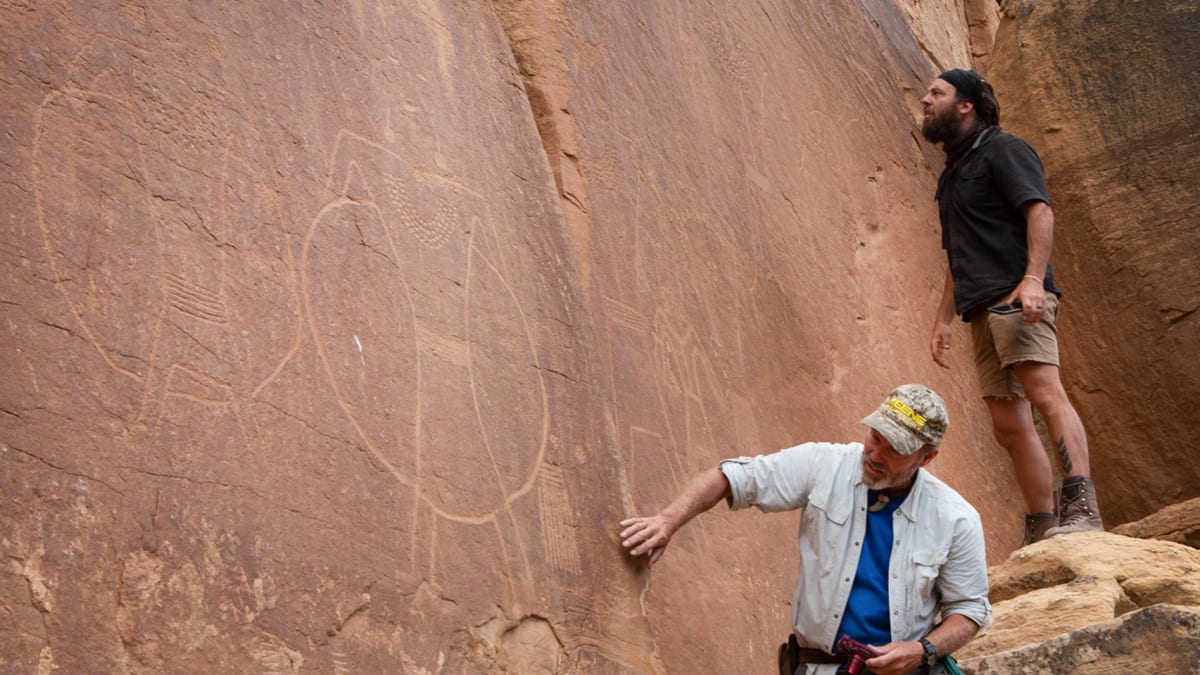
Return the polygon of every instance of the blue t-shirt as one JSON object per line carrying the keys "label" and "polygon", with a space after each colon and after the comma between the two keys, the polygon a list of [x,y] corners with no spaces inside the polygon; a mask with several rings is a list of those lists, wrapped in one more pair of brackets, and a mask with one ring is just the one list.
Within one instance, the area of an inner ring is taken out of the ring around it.
{"label": "blue t-shirt", "polygon": [[[878,646],[891,642],[888,584],[888,574],[893,538],[893,515],[908,494],[898,496],[887,495],[888,501],[881,510],[873,511],[868,509],[865,538],[855,577],[837,637],[847,635],[862,643]],[[868,490],[868,504],[874,505],[882,491]]]}

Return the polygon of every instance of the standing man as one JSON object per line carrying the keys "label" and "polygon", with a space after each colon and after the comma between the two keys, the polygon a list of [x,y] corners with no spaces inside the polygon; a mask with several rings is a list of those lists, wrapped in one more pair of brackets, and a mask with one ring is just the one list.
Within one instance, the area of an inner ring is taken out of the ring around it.
{"label": "standing man", "polygon": [[921,469],[936,456],[948,424],[944,400],[924,386],[912,384],[896,388],[878,409],[861,421],[870,429],[863,443],[807,443],[772,454],[726,460],[695,477],[669,506],[655,516],[622,520],[622,546],[654,565],[678,528],[724,499],[732,510],[755,506],[766,512],[805,508],[799,534],[801,567],[793,601],[793,634],[787,650],[781,650],[781,672],[799,675],[832,674],[845,655],[834,655],[842,635],[876,647],[880,654],[865,663],[877,675],[944,672],[941,659],[967,643],[990,619],[985,548],[980,518],[974,508],[943,482]]}
{"label": "standing man", "polygon": [[[951,344],[951,323],[956,313],[971,324],[977,373],[997,441],[1009,452],[1027,507],[1025,545],[1058,534],[1103,529],[1091,475],[1085,430],[1061,383],[1055,321],[1061,291],[1056,287],[1050,263],[1054,221],[1039,157],[1025,141],[1000,130],[998,105],[991,85],[972,70],[953,69],[936,77],[921,100],[924,112],[923,134],[928,141],[942,144],[948,158],[936,188],[944,248],[950,261],[931,339],[932,358],[942,367],[948,367],[945,355]],[[1033,420],[1030,403],[1039,411],[1049,430],[1064,477],[1056,516],[1052,470]],[[1007,306],[1017,312],[1005,314],[997,306]]]}

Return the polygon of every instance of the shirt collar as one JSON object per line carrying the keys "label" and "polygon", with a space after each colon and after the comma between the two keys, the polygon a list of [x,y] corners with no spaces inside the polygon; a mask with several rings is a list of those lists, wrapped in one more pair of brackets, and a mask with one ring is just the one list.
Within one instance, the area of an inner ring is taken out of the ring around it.
{"label": "shirt collar", "polygon": [[897,510],[904,515],[911,521],[916,522],[915,513],[916,505],[920,499],[925,486],[927,484],[929,474],[924,468],[918,468],[914,483],[911,488],[907,497]]}

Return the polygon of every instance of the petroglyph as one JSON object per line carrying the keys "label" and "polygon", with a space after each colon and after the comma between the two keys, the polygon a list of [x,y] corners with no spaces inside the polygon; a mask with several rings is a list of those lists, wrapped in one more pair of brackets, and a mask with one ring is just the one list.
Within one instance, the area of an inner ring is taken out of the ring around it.
{"label": "petroglyph", "polygon": [[469,344],[463,339],[456,336],[442,335],[418,326],[418,343],[422,352],[432,358],[465,368],[470,366],[471,349]]}
{"label": "petroglyph", "polygon": [[647,487],[657,483],[654,476],[667,472],[671,477],[674,484],[681,485],[686,478],[683,474],[683,469],[671,447],[666,441],[663,433],[630,423],[627,428],[626,443],[628,458],[626,467],[633,490],[634,503],[646,509],[654,508],[655,500],[661,500],[662,496],[654,492],[644,492]]}
{"label": "petroglyph", "polygon": [[[118,377],[93,379],[108,408],[129,423],[161,419],[175,394],[196,402],[233,405],[241,429],[247,429],[245,403],[295,350],[298,331],[297,282],[278,197],[252,163],[233,149],[246,145],[240,134],[249,132],[235,98],[220,89],[157,64],[156,54],[104,36],[97,36],[69,62],[69,83],[47,95],[35,113],[32,164],[36,212],[54,282],[76,318],[79,331]],[[188,193],[201,169],[219,168],[217,208],[208,211],[205,192]],[[268,311],[251,301],[265,293],[276,295]],[[259,338],[264,334],[288,336],[282,341]],[[230,292],[249,285],[254,293]]]}
{"label": "petroglyph", "polygon": [[[664,484],[680,489],[692,474],[739,446],[727,422],[734,416],[729,403],[735,397],[722,383],[694,329],[688,325],[679,326],[666,309],[659,311],[643,330],[633,318],[634,311],[623,303],[606,302],[606,310],[616,307],[623,310],[607,316],[613,387],[620,446],[634,509],[648,513],[663,507],[670,498],[670,491],[663,491]],[[707,524],[697,521],[697,535],[706,537]]]}
{"label": "petroglyph", "polygon": [[[605,199],[620,199],[636,217],[615,223],[609,239],[631,245],[619,255],[628,261],[617,278],[601,281],[612,292],[602,295],[609,382],[622,461],[635,509],[651,512],[662,507],[670,497],[669,485],[678,489],[696,471],[739,447],[728,422],[733,415],[729,402],[736,397],[713,365],[712,348],[693,322],[704,313],[690,305],[691,281],[663,261],[660,242],[689,229],[669,200],[656,189],[654,177],[663,159],[655,147],[624,136],[614,129],[600,137],[627,141],[596,150],[609,165],[630,168],[639,178],[630,194],[605,195]],[[641,298],[654,298],[654,305],[642,306]],[[703,537],[706,525],[699,521],[697,528]],[[719,30],[708,37],[719,39]]]}
{"label": "petroglyph", "polygon": [[168,301],[172,308],[201,320],[221,324],[227,323],[227,317],[223,301],[219,294],[201,286],[190,282],[173,274],[164,273],[165,290]]}
{"label": "petroglyph", "polygon": [[604,315],[606,320],[638,333],[649,333],[649,323],[638,308],[619,301],[605,295],[603,299]]}
{"label": "petroglyph", "polygon": [[572,575],[582,574],[577,538],[574,532],[575,517],[570,505],[570,496],[563,479],[561,468],[553,465],[544,465],[542,469],[538,492],[539,519],[543,532],[543,544],[547,558],[560,570]]}
{"label": "petroglyph", "polygon": [[171,366],[166,377],[165,391],[167,395],[183,397],[198,402],[216,405],[227,404],[233,401],[233,393],[232,388],[228,383],[222,382],[200,371],[177,364]]}
{"label": "petroglyph", "polygon": [[[558,277],[554,237],[520,228],[543,225],[538,182],[515,186],[508,174],[453,169],[483,154],[457,155],[452,141],[435,136],[462,122],[467,134],[512,133],[512,123],[499,116],[432,121],[390,120],[385,131],[352,114],[312,134],[295,148],[271,136],[314,131],[286,110],[273,120],[246,86],[271,70],[244,70],[233,94],[204,77],[217,75],[210,55],[154,33],[153,21],[185,20],[150,7],[130,39],[73,31],[74,58],[55,67],[53,84],[35,94],[29,163],[35,213],[44,278],[54,283],[66,341],[90,396],[112,414],[110,455],[129,452],[112,470],[129,472],[131,486],[162,480],[225,501],[250,495],[266,513],[287,509],[281,520],[247,518],[236,534],[302,519],[324,526],[380,508],[379,518],[340,536],[360,538],[404,592],[413,581],[447,582],[457,613],[465,602],[528,607],[547,574],[580,578],[584,567],[575,537],[577,507],[560,468],[546,462],[551,413],[542,357],[547,335],[569,342],[567,312],[553,304],[570,295],[570,280]],[[249,589],[249,560],[295,580],[311,567],[342,565],[327,545],[285,563],[255,551],[230,552],[189,536],[194,528],[221,527],[237,511],[217,509],[199,524],[158,517],[157,501],[144,550],[107,553],[120,580],[113,632],[129,663],[159,671],[180,651],[230,650],[243,668],[269,673],[298,672],[307,663],[275,634],[250,634],[274,620],[260,576]],[[549,619],[529,618],[504,640],[516,656],[558,669],[564,653]],[[449,76],[459,48],[452,15],[434,36]],[[242,599],[225,603],[219,571],[244,563]],[[311,501],[283,494],[280,486],[297,478],[316,484],[329,477],[346,483],[319,486]],[[380,489],[379,502],[334,504],[348,490]],[[321,588],[300,599],[281,592],[287,611],[326,601]],[[353,645],[320,665],[337,670],[355,669]],[[398,106],[409,119],[439,114],[423,100]],[[268,532],[263,535],[300,548],[306,540],[289,531]],[[572,401],[578,382],[556,378],[553,387]],[[517,168],[524,182],[538,179],[536,158]],[[430,138],[406,138],[413,124],[428,127]],[[310,508],[340,510],[317,520]],[[431,146],[438,148],[428,161],[413,159]],[[212,16],[199,6],[193,19]]]}
{"label": "petroglyph", "polygon": [[391,181],[385,186],[390,201],[397,206],[397,218],[400,224],[407,228],[419,242],[432,249],[441,248],[451,238],[454,228],[459,226],[456,209],[444,198],[438,200],[436,206],[427,218],[422,218],[410,199],[406,196],[404,187],[397,181]]}
{"label": "petroglyph", "polygon": [[[398,153],[363,136],[343,130],[330,153],[329,200],[312,219],[301,250],[300,277],[307,318],[322,363],[341,410],[371,455],[439,517],[466,524],[496,526],[499,545],[515,565],[509,576],[531,581],[525,538],[510,506],[533,487],[545,449],[548,411],[531,330],[490,238],[491,217],[484,197],[446,176],[415,169]],[[367,368],[347,335],[377,346],[378,355]],[[437,527],[417,536],[414,547],[437,549]],[[412,512],[413,531],[419,530],[419,508]]]}

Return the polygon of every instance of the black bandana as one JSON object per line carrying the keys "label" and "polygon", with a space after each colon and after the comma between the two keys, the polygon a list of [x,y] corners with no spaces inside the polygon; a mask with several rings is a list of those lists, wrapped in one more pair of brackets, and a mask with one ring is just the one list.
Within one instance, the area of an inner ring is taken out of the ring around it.
{"label": "black bandana", "polygon": [[954,86],[960,96],[975,105],[979,104],[983,89],[984,78],[973,70],[953,69],[942,73],[938,77]]}

